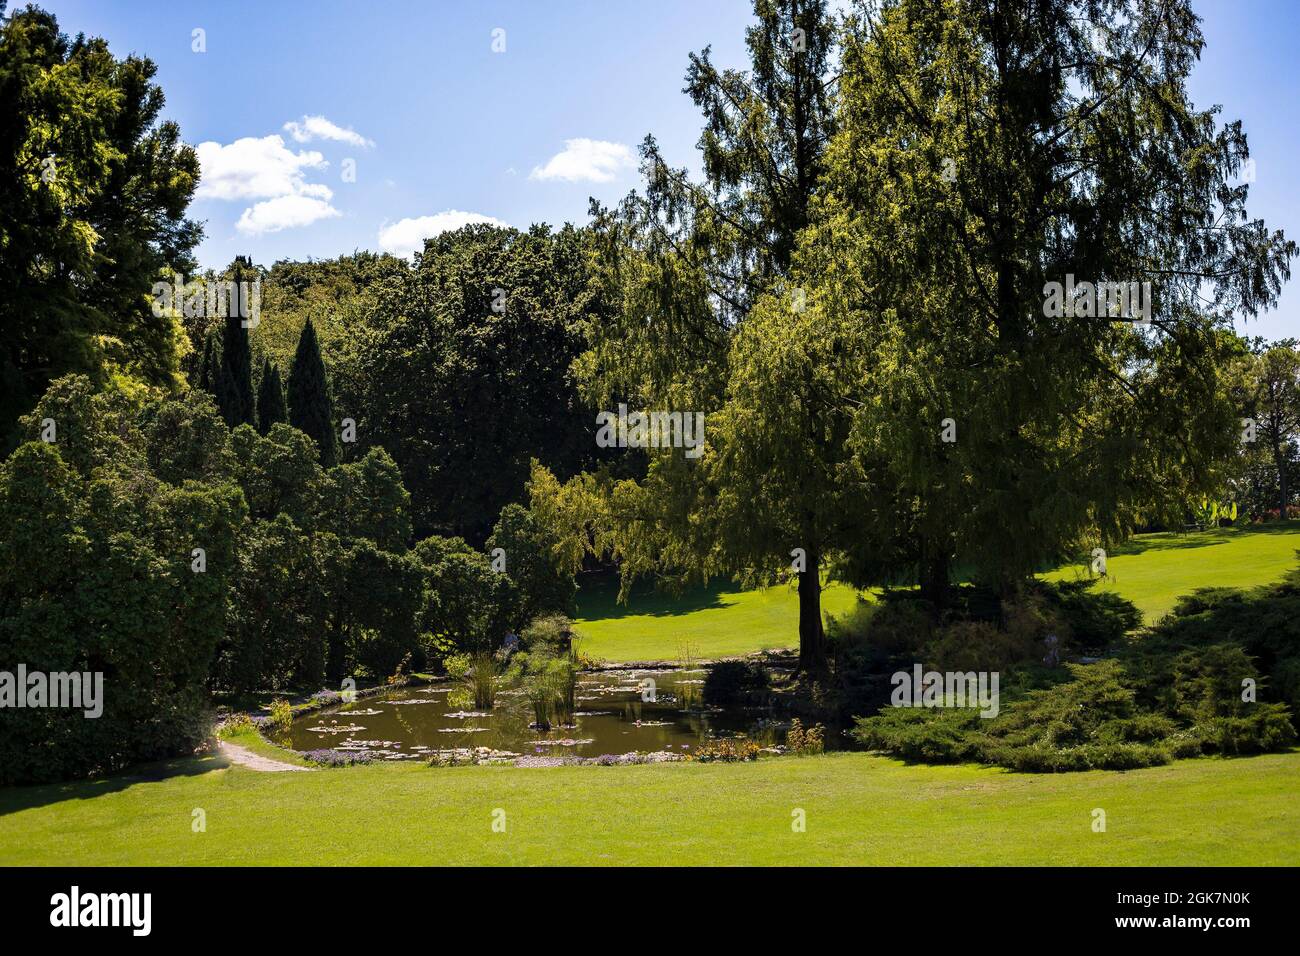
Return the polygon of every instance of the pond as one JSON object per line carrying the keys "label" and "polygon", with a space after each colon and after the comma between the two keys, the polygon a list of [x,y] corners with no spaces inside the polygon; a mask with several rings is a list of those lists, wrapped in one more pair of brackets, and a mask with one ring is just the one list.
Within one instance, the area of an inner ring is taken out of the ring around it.
{"label": "pond", "polygon": [[[576,690],[577,711],[574,725],[541,731],[531,726],[532,712],[521,690],[500,689],[492,710],[476,711],[472,706],[459,706],[461,685],[452,681],[400,689],[317,711],[294,721],[289,734],[290,747],[302,751],[329,749],[368,753],[375,760],[424,760],[435,754],[474,748],[489,748],[502,756],[589,757],[635,753],[672,753],[684,756],[711,739],[747,734],[764,746],[785,742],[784,724],[774,720],[768,707],[716,708],[703,704],[702,691],[706,671],[699,670],[616,670],[579,673]],[[826,732],[826,749],[844,749],[848,742],[840,733]]]}

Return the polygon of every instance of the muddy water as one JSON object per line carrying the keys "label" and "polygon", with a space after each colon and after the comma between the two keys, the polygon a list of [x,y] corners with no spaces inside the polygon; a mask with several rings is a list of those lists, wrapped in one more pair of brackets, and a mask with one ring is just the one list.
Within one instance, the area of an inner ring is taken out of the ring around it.
{"label": "muddy water", "polygon": [[576,724],[543,732],[529,726],[533,716],[521,691],[500,689],[494,709],[482,712],[453,706],[448,698],[460,685],[448,683],[409,688],[312,713],[294,722],[289,741],[294,750],[335,749],[369,752],[375,759],[424,759],[433,752],[483,747],[519,755],[580,756],[670,751],[686,754],[708,739],[746,733],[763,743],[783,742],[785,733],[772,731],[763,721],[771,719],[766,708],[737,708],[725,711],[702,704],[703,670],[622,670],[579,674]]}

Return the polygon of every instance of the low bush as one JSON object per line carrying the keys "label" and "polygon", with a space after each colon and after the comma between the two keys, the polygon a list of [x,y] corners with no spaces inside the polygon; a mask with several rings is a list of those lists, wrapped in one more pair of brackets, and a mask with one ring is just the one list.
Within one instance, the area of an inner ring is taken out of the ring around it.
{"label": "low bush", "polygon": [[765,703],[770,681],[766,668],[754,661],[724,660],[709,666],[703,687],[704,700],[709,704],[722,707]]}

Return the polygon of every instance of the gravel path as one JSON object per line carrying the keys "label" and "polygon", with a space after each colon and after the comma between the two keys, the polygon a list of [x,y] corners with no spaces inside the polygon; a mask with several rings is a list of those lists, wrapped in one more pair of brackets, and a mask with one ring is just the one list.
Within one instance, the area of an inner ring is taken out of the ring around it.
{"label": "gravel path", "polygon": [[260,755],[247,748],[224,741],[219,741],[220,750],[231,762],[252,770],[267,772],[310,771],[314,769],[307,767],[286,763]]}

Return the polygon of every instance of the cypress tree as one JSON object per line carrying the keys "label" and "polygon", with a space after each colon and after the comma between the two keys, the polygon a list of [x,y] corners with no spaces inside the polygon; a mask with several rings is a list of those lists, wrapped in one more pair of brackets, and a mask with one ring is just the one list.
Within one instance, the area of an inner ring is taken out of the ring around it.
{"label": "cypress tree", "polygon": [[322,465],[328,468],[337,463],[332,406],[317,337],[309,318],[300,336],[288,381],[288,407],[290,424],[313,438],[318,445]]}
{"label": "cypress tree", "polygon": [[[248,332],[239,313],[238,299],[234,296],[227,304],[227,312],[222,332],[222,350],[220,372],[214,390],[224,419],[232,429],[241,424],[255,424],[255,409],[252,385],[251,360]],[[252,281],[249,272],[252,261],[244,257],[236,257],[230,271],[231,280],[237,285],[242,281]]]}
{"label": "cypress tree", "polygon": [[218,371],[216,350],[214,334],[210,329],[204,338],[203,350],[198,369],[198,386],[204,390],[214,395],[216,394],[216,379]]}
{"label": "cypress tree", "polygon": [[259,432],[266,435],[274,424],[287,422],[288,417],[280,375],[277,367],[270,362],[268,358],[264,358],[257,402]]}

